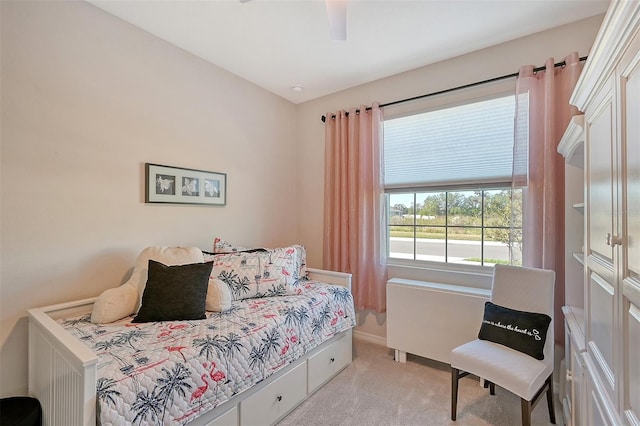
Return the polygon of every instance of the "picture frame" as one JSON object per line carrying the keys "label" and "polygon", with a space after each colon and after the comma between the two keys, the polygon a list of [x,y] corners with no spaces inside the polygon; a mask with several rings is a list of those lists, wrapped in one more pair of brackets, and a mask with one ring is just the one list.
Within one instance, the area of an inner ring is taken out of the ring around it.
{"label": "picture frame", "polygon": [[145,163],[145,203],[197,204],[202,205],[225,206],[227,193],[227,177],[225,173],[169,166],[150,163]]}

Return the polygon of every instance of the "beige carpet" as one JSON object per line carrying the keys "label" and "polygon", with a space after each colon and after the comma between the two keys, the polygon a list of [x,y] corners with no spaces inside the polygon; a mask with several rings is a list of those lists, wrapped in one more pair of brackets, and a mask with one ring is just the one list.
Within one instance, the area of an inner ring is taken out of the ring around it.
{"label": "beige carpet", "polygon": [[[396,363],[393,359],[393,352],[388,348],[360,340],[354,340],[353,363],[335,377],[280,422],[278,426],[381,425],[521,425],[520,398],[496,386],[496,396],[489,395],[488,389],[481,388],[477,379],[467,376],[459,381],[458,421],[450,421],[450,371],[448,365],[410,355],[406,364]],[[549,425],[546,399],[542,399],[533,411],[532,425]],[[556,398],[556,424],[562,424],[561,410]]]}

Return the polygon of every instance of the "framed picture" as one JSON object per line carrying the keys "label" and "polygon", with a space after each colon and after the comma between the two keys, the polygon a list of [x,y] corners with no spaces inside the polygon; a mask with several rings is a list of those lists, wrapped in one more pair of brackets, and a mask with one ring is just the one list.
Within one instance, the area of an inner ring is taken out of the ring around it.
{"label": "framed picture", "polygon": [[146,163],[145,168],[145,203],[152,203],[200,204],[226,206],[226,174],[208,171],[182,168]]}

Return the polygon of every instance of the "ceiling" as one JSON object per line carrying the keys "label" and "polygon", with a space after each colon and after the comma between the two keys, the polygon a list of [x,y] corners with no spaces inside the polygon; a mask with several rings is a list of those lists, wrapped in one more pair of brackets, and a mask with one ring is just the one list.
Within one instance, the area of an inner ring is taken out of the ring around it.
{"label": "ceiling", "polygon": [[[608,8],[609,0],[347,0],[347,41],[331,40],[326,8],[323,0],[88,0],[89,2],[118,17],[294,103],[300,103],[362,84],[602,13]],[[304,90],[297,92],[291,88],[300,85]]]}

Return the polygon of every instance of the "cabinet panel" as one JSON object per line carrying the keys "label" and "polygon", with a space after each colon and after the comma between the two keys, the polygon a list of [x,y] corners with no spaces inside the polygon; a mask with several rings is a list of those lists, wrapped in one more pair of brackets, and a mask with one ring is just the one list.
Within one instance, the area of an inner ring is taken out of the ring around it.
{"label": "cabinet panel", "polygon": [[592,356],[594,362],[598,367],[603,378],[608,385],[607,389],[611,394],[615,385],[613,376],[614,354],[614,333],[613,333],[615,293],[614,288],[604,278],[592,271],[590,275],[589,284],[589,299],[590,299],[588,324],[589,336],[588,340],[589,346],[587,350]]}
{"label": "cabinet panel", "polygon": [[613,218],[612,213],[614,209],[612,165],[614,136],[613,96],[610,90],[611,82],[601,96],[602,101],[588,117],[587,126],[588,137],[587,184],[587,193],[589,254],[593,254],[603,258],[612,264],[612,250],[606,241],[606,235],[612,233],[613,227]]}
{"label": "cabinet panel", "polygon": [[588,424],[593,425],[600,425],[604,426],[609,425],[613,426],[613,423],[609,421],[607,416],[605,414],[604,408],[602,404],[593,390],[592,389],[590,393],[589,406],[589,420]]}
{"label": "cabinet panel", "polygon": [[640,93],[640,46],[640,39],[637,39],[629,53],[623,60],[624,67],[621,77],[622,106],[621,115],[625,137],[621,138],[621,160],[623,164],[619,173],[622,184],[622,208],[623,230],[627,238],[623,242],[623,248],[625,260],[624,265],[624,277],[635,274],[636,278],[640,276],[640,141]]}
{"label": "cabinet panel", "polygon": [[[573,381],[571,376],[573,371],[571,366],[572,358],[573,343],[571,340],[571,331],[565,319],[565,354],[564,363],[561,362],[561,372],[559,392],[559,397],[561,401],[563,412],[564,424],[567,426],[572,426],[575,424],[572,411],[574,406],[573,397]],[[566,307],[562,307],[564,312]],[[563,370],[563,363],[565,367]],[[562,380],[566,378],[564,382]]]}
{"label": "cabinet panel", "polygon": [[579,426],[584,424],[583,413],[585,384],[584,381],[584,374],[583,353],[573,349],[571,360],[572,394],[572,400],[573,404],[572,415],[573,425]]}
{"label": "cabinet panel", "polygon": [[605,395],[601,393],[603,386],[599,378],[593,374],[594,368],[590,363],[589,358],[585,358],[586,364],[585,372],[586,382],[586,414],[587,418],[584,424],[596,426],[620,426],[621,424],[616,415],[614,406],[609,398]]}
{"label": "cabinet panel", "polygon": [[628,381],[627,385],[628,393],[628,400],[625,404],[625,413],[628,419],[634,418],[637,423],[640,418],[640,306],[630,303],[629,304],[627,323],[628,323],[627,348]]}
{"label": "cabinet panel", "polygon": [[[565,393],[562,398],[566,426],[579,426],[584,424],[585,417],[583,412],[585,405],[585,387],[584,346],[584,342],[579,330],[573,329],[578,325],[575,321],[565,320],[565,358],[567,369],[567,379]],[[566,306],[562,311],[571,312]]]}

